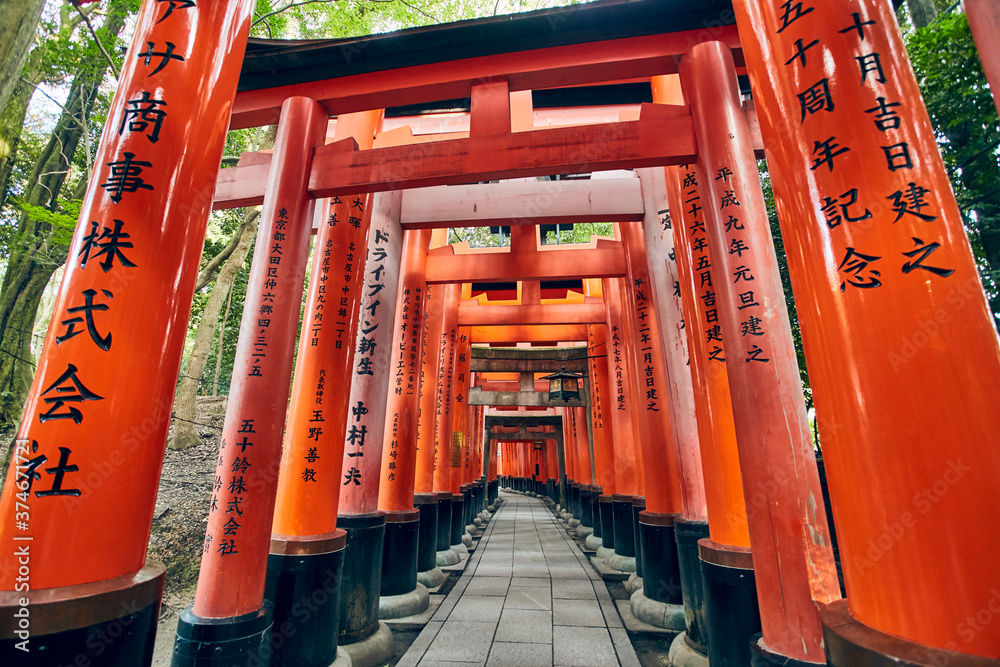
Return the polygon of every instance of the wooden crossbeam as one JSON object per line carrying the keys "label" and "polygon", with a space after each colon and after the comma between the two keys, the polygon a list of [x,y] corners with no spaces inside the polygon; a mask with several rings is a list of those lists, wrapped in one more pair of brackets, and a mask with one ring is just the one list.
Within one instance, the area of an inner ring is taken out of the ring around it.
{"label": "wooden crossbeam", "polygon": [[459,309],[459,326],[531,325],[600,324],[605,322],[606,313],[603,301],[579,304],[510,305],[482,306],[467,302],[462,304]]}
{"label": "wooden crossbeam", "polygon": [[[345,141],[321,147],[315,151],[307,191],[314,198],[441,185],[464,184],[486,181],[564,173],[575,173],[691,163],[697,155],[689,107],[643,104],[639,120],[596,125],[554,128],[425,143],[360,150]],[[259,164],[220,170],[214,205],[216,209],[262,204],[268,168],[261,159]]]}
{"label": "wooden crossbeam", "polygon": [[559,224],[618,221],[642,221],[644,212],[641,189],[636,178],[616,178],[603,180],[541,181],[522,181],[422,188],[405,191],[402,198],[401,223],[404,228],[418,228],[492,226],[512,226],[538,224]]}
{"label": "wooden crossbeam", "polygon": [[627,274],[624,253],[621,242],[599,239],[596,248],[548,249],[531,252],[516,252],[504,251],[449,255],[443,254],[429,254],[425,278],[429,284],[485,282],[497,281],[566,280],[580,278],[622,277]]}

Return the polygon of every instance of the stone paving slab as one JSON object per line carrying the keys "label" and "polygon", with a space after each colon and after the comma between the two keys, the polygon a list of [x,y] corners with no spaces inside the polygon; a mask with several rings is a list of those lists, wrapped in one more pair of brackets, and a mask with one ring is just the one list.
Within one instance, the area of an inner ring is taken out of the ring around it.
{"label": "stone paving slab", "polygon": [[600,576],[580,547],[540,501],[504,492],[506,499],[485,527],[477,549],[452,570],[451,578],[461,574],[447,596],[439,602],[420,634],[398,664],[402,667],[481,665],[492,667],[549,667],[553,665],[579,667],[639,667],[639,662],[615,605]]}
{"label": "stone paving slab", "polygon": [[430,620],[443,600],[443,596],[437,595],[430,595],[428,608],[419,614],[393,619],[381,619],[392,629],[411,629],[426,625]]}
{"label": "stone paving slab", "polygon": [[553,663],[552,644],[494,642],[487,663],[487,667],[550,667]]}

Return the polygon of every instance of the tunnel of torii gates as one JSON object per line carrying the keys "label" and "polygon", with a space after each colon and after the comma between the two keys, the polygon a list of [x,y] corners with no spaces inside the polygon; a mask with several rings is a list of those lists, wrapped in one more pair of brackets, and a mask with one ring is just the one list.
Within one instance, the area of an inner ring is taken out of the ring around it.
{"label": "tunnel of torii gates", "polygon": [[[149,665],[165,569],[145,559],[171,407],[209,210],[262,205],[194,604],[177,623],[173,665],[276,665],[383,664],[393,650],[383,618],[418,612],[465,538],[498,505],[498,485],[547,497],[607,566],[642,576],[632,608],[685,635],[679,650],[717,665],[986,665],[1000,657],[1000,525],[995,516],[1000,463],[1000,347],[963,226],[890,4],[879,0],[665,0],[585,5],[338,41],[247,41],[252,0],[145,1],[104,131],[45,344],[24,413],[0,506],[0,662],[6,665]],[[843,593],[756,161],[767,157],[814,401],[846,598]],[[226,130],[276,124],[274,151],[242,155],[238,166],[219,170]],[[541,245],[540,225],[614,222],[614,236],[576,245]],[[476,249],[447,241],[447,228],[509,226],[509,247]],[[585,377],[580,399],[551,404],[542,375],[563,369]],[[997,44],[995,9],[968,0],[979,43]]]}

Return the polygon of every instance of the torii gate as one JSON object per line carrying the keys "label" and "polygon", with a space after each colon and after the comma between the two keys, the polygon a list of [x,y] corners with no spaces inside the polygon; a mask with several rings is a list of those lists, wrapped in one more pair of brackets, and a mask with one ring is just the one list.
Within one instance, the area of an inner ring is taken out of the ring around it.
{"label": "torii gate", "polygon": [[[198,651],[224,645],[238,656],[270,654],[271,609],[263,602],[268,555],[324,557],[343,550],[344,532],[271,535],[282,427],[314,200],[342,196],[340,213],[384,232],[368,238],[369,257],[401,258],[382,267],[427,286],[432,265],[425,229],[455,224],[416,217],[404,240],[399,190],[553,174],[667,166],[672,218],[690,230],[690,274],[718,305],[694,302],[724,346],[751,549],[715,539],[729,517],[709,514],[710,537],[698,542],[703,571],[756,577],[762,636],[751,648],[762,664],[905,660],[918,664],[995,659],[1000,628],[976,620],[1000,582],[991,563],[1000,538],[988,504],[1000,466],[994,401],[1000,380],[1000,350],[959,215],[888,3],[870,0],[700,2],[698,10],[675,0],[561,9],[434,30],[455,37],[445,50],[410,49],[426,30],[323,45],[264,45],[246,59],[242,90],[233,101],[253,3],[234,0],[173,7],[145,2],[88,189],[53,321],[32,387],[1,504],[0,655],[17,657],[43,646],[57,662],[93,655],[94,664],[148,664],[164,572],[143,560],[188,311],[208,208],[264,204],[252,296],[247,300],[234,395],[227,423],[198,596],[179,627],[176,664],[193,664]],[[780,288],[753,157],[764,147],[772,175],[824,444],[850,604],[838,600],[825,518],[816,510],[819,494]],[[679,73],[684,93],[665,85],[631,119],[536,130],[523,112],[527,91],[647,79]],[[372,130],[326,144],[329,117],[470,95],[469,136],[429,142],[399,130],[362,149]],[[589,258],[602,259],[608,315],[641,332],[647,292],[635,289],[649,272],[632,222],[622,226],[623,274],[600,245],[565,261],[559,277],[589,277]],[[681,508],[676,463],[640,437],[643,464],[671,471],[661,484],[646,482],[648,527],[669,526]],[[253,156],[215,178],[228,120],[232,128],[279,122],[275,154]],[[386,517],[370,508],[375,488],[360,484],[346,522],[359,543],[376,543]],[[370,323],[393,321],[393,311],[358,284],[347,304],[371,309]],[[142,629],[102,646],[100,661],[86,638],[125,625]],[[709,651],[727,651],[710,618],[727,601],[708,592]],[[367,393],[360,389],[350,454],[360,455]],[[743,109],[736,76],[749,73],[757,116]],[[403,506],[384,510],[406,525],[414,513],[412,484]],[[416,409],[402,394],[387,401],[387,417]],[[553,334],[522,329],[501,334],[506,342]],[[389,366],[373,350],[357,368]],[[86,310],[88,336],[69,322]],[[569,207],[565,218],[608,215]],[[564,331],[559,340],[585,340],[590,333]],[[718,344],[702,362],[723,363]],[[355,636],[372,626],[363,609]],[[482,278],[503,276],[504,267],[493,264]]]}

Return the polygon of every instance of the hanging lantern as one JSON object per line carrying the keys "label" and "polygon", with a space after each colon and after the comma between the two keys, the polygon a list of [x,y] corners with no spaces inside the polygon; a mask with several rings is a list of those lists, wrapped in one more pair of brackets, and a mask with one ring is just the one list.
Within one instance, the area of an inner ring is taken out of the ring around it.
{"label": "hanging lantern", "polygon": [[549,402],[564,402],[572,400],[579,400],[580,396],[580,384],[583,377],[581,374],[566,371],[564,364],[559,372],[540,378],[549,381]]}

